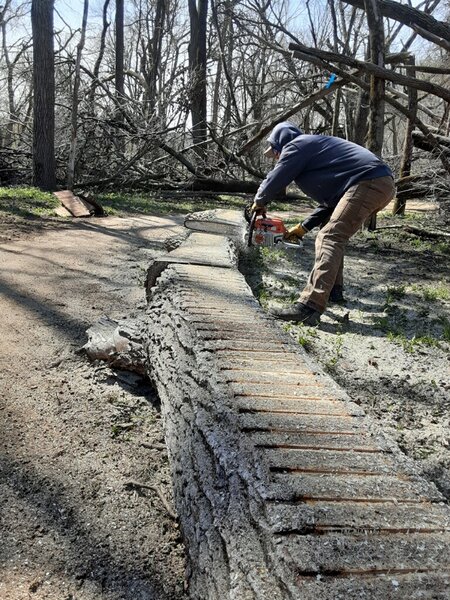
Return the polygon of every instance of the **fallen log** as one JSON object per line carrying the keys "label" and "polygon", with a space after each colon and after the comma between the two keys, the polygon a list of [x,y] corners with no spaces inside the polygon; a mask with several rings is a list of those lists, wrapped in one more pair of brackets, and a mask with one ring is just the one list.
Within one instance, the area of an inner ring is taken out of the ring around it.
{"label": "fallen log", "polygon": [[[436,150],[427,138],[426,136],[419,132],[415,131],[412,134],[414,146],[420,149],[436,153]],[[450,138],[440,135],[433,133],[434,137],[439,145],[439,151],[448,156],[450,156]]]}
{"label": "fallen log", "polygon": [[232,193],[236,192],[243,193],[255,194],[259,187],[260,183],[255,181],[233,180],[234,179],[222,180],[211,178],[195,178],[186,184],[186,189],[196,191],[208,191],[226,193]]}
{"label": "fallen log", "polygon": [[436,196],[436,186],[438,186],[441,180],[443,186],[448,185],[444,177],[440,178],[435,172],[431,173],[411,175],[397,179],[395,183],[397,191],[396,197],[402,200],[406,200],[416,198],[422,198],[428,196]]}
{"label": "fallen log", "polygon": [[428,239],[450,238],[450,233],[445,232],[441,231],[433,231],[424,229],[409,225],[403,226],[403,230],[416,236]]}
{"label": "fallen log", "polygon": [[[436,488],[419,477],[415,467],[397,448],[271,318],[264,314],[236,267],[237,258],[233,246],[220,236],[192,234],[185,255],[181,246],[165,268],[149,277],[146,343],[148,372],[159,393],[173,480],[175,502],[187,553],[187,579],[192,600],[310,600],[407,598],[415,594],[443,599],[450,583],[446,557],[450,553],[449,512]],[[215,252],[209,265],[206,247]]]}

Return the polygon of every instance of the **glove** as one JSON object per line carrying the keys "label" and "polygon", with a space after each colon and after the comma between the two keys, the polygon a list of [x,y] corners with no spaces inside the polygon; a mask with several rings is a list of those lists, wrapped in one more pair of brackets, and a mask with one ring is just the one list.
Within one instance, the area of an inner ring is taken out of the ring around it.
{"label": "glove", "polygon": [[252,215],[255,213],[258,215],[266,216],[266,207],[257,205],[254,201],[251,207],[251,213]]}
{"label": "glove", "polygon": [[267,208],[258,206],[254,201],[252,204],[249,203],[245,206],[244,213],[245,220],[249,223],[251,222],[252,217],[255,212],[256,214],[257,215],[262,215],[264,218],[266,215],[266,209]]}
{"label": "glove", "polygon": [[309,231],[305,229],[301,223],[300,223],[295,226],[291,228],[285,233],[283,237],[285,241],[289,241],[295,243],[302,239],[305,234]]}

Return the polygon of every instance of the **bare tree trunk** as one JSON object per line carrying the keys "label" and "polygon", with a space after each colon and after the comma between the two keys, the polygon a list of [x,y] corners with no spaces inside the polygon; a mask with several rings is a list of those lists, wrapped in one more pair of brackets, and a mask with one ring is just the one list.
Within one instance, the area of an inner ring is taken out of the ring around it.
{"label": "bare tree trunk", "polygon": [[125,118],[123,110],[124,100],[124,0],[116,0],[115,23],[115,70],[114,75],[116,103],[115,120],[117,124],[118,128],[121,133],[115,137],[114,144],[119,154],[123,155],[125,147],[124,138],[122,132],[122,128]]}
{"label": "bare tree trunk", "polygon": [[[236,123],[240,126],[242,123],[237,102],[235,95],[234,86],[229,68],[231,61],[227,62],[225,54],[226,45],[230,51],[230,45],[232,49],[232,40],[226,40],[224,41],[222,31],[219,22],[217,10],[214,0],[211,0],[211,8],[214,24],[216,28],[220,55],[221,73],[223,71],[225,77],[228,85],[228,92],[230,100],[234,108]],[[230,25],[230,16],[231,6],[227,6],[227,10],[223,30],[225,36],[229,35]]]}
{"label": "bare tree trunk", "polygon": [[33,181],[36,186],[45,190],[54,190],[56,186],[54,137],[55,125],[55,94],[53,18],[54,0],[32,0],[31,11],[31,17],[33,37],[33,84],[34,92],[33,115]]}
{"label": "bare tree trunk", "polygon": [[89,4],[89,0],[84,0],[84,5],[80,38],[77,48],[77,52],[74,77],[74,84],[72,101],[71,134],[71,140],[68,164],[67,177],[67,181],[66,186],[68,190],[73,190],[74,179],[78,128],[78,112],[79,98],[80,76],[80,72],[82,51],[84,47]]}
{"label": "bare tree trunk", "polygon": [[398,137],[397,124],[395,115],[393,115],[391,121],[391,127],[390,127],[392,135],[392,154],[393,156],[397,156],[399,152],[398,151]]}
{"label": "bare tree trunk", "polygon": [[[381,156],[382,152],[384,133],[384,117],[385,105],[384,101],[385,83],[384,79],[379,78],[372,74],[370,78],[369,119],[369,123],[367,137],[367,147],[376,155]],[[370,58],[372,63],[384,69],[384,28],[383,19],[378,4],[378,0],[364,0],[369,30]],[[376,226],[376,214],[374,213],[370,218],[366,224],[369,230],[375,230]]]}
{"label": "bare tree trunk", "polygon": [[[339,133],[339,121],[341,101],[341,91],[340,89],[336,91],[334,102],[333,115],[331,132],[333,136],[337,136]],[[333,30],[333,48],[334,52],[338,52],[338,41],[337,18],[335,8],[334,0],[328,0],[328,3],[332,18]]]}
{"label": "bare tree trunk", "polygon": [[[190,21],[189,65],[191,78],[191,84],[190,103],[192,122],[192,135],[194,144],[200,144],[207,139],[207,129],[206,125],[207,113],[206,72],[206,52],[207,44],[206,36],[207,20],[208,0],[188,0]],[[204,158],[206,154],[206,149],[202,144],[197,151],[199,157]]]}
{"label": "bare tree trunk", "polygon": [[368,91],[361,89],[358,98],[356,112],[356,116],[353,141],[359,145],[364,146],[365,140],[367,136],[368,123],[369,105],[369,95]]}
{"label": "bare tree trunk", "polygon": [[18,53],[15,59],[11,62],[8,41],[7,43],[6,23],[1,17],[9,9],[11,2],[8,0],[3,8],[1,6],[0,22],[0,27],[2,34],[2,47],[7,73],[7,86],[8,108],[8,121],[6,129],[5,142],[4,140],[5,145],[13,148],[16,147],[17,137],[18,120],[19,116],[16,111],[14,97],[14,65],[22,53],[23,52]]}
{"label": "bare tree trunk", "polygon": [[[412,134],[415,124],[415,120],[417,115],[418,103],[418,97],[417,90],[413,88],[408,88],[408,108],[413,118],[408,119],[405,135],[402,159],[400,170],[400,178],[406,177],[410,175],[411,171],[413,148],[413,141]],[[406,199],[396,198],[393,209],[393,214],[404,216],[406,204]],[[415,76],[415,71],[414,67],[415,63],[415,59],[412,55],[408,62],[407,73],[410,76]]]}
{"label": "bare tree trunk", "polygon": [[166,12],[166,0],[157,0],[155,11],[155,19],[152,44],[151,47],[151,67],[148,80],[149,90],[149,99],[150,111],[153,112],[157,103],[157,80],[160,68],[161,60],[162,38],[163,28]]}
{"label": "bare tree trunk", "polygon": [[118,100],[121,104],[124,94],[124,0],[116,0],[115,38],[115,89]]}
{"label": "bare tree trunk", "polygon": [[105,0],[103,8],[103,22],[102,31],[100,39],[100,44],[98,56],[95,63],[93,71],[94,78],[91,84],[89,92],[89,99],[88,103],[91,111],[93,111],[93,104],[94,100],[95,90],[97,86],[97,81],[99,74],[102,60],[104,55],[106,44],[106,37],[107,31],[110,25],[108,21],[108,15],[107,13],[110,1],[111,0]]}
{"label": "bare tree trunk", "polygon": [[212,118],[211,116],[212,125],[216,132],[218,127],[219,107],[219,101],[222,91],[221,85],[222,81],[222,60],[218,59],[217,64],[216,77],[215,77],[213,97],[212,104]]}

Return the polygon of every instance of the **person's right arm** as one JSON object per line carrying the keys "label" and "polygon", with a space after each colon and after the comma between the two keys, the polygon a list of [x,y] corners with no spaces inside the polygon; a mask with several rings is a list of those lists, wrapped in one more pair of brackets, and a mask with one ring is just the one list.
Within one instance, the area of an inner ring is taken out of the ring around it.
{"label": "person's right arm", "polygon": [[320,205],[302,222],[302,225],[307,232],[310,231],[316,227],[321,226],[324,222],[328,221],[334,209],[335,208]]}
{"label": "person's right arm", "polygon": [[274,169],[271,170],[261,184],[254,198],[254,204],[261,208],[267,205],[273,198],[278,193],[289,185],[300,173],[306,164],[308,157],[305,157],[305,153],[299,150],[295,144],[288,144],[283,150],[277,163]]}

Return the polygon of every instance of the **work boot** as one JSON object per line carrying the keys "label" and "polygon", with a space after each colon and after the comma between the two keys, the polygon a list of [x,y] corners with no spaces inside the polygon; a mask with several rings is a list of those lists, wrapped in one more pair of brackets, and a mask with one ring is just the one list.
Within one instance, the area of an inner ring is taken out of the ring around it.
{"label": "work boot", "polygon": [[316,325],[319,323],[321,314],[317,311],[304,304],[298,302],[291,305],[290,307],[282,309],[272,309],[269,311],[272,316],[287,321],[294,321],[303,323],[309,325]]}
{"label": "work boot", "polygon": [[329,300],[329,302],[336,303],[345,303],[346,301],[343,295],[343,286],[339,285],[335,285],[332,289],[330,293]]}

